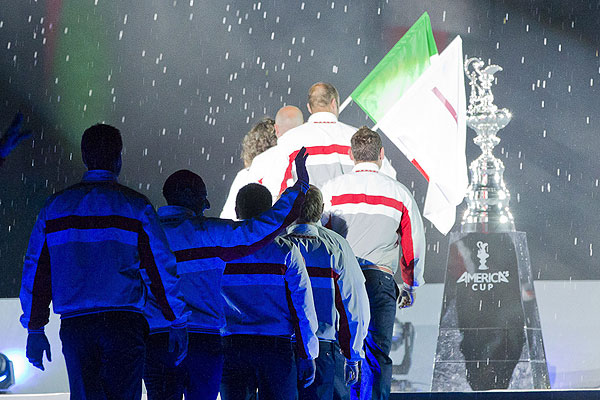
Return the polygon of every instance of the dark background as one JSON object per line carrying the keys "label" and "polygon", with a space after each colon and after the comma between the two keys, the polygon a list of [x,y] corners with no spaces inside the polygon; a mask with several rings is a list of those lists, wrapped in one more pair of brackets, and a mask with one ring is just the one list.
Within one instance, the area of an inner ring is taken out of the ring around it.
{"label": "dark background", "polygon": [[[505,179],[512,196],[511,207],[518,230],[527,232],[535,279],[600,279],[599,254],[600,104],[597,87],[600,83],[600,2],[591,0],[437,1],[270,1],[170,0],[136,1],[81,0],[3,0],[0,6],[0,128],[5,129],[18,109],[27,114],[26,127],[36,132],[8,158],[0,172],[0,297],[18,297],[23,256],[36,215],[47,196],[78,181],[84,171],[79,150],[80,133],[89,125],[102,121],[115,125],[123,132],[125,147],[121,182],[147,195],[157,207],[164,204],[160,189],[167,176],[180,168],[191,169],[204,177],[213,207],[207,215],[218,216],[235,173],[241,168],[240,141],[253,123],[265,115],[273,116],[284,103],[304,107],[308,86],[319,80],[335,84],[344,100],[424,10],[429,13],[440,52],[457,34],[463,37],[464,54],[502,65],[494,91],[497,105],[513,111],[513,121],[498,134],[502,140],[494,152],[506,165]],[[426,221],[428,247],[425,276],[427,282],[443,282],[448,240]],[[398,179],[412,189],[422,209],[427,183],[389,140],[385,151],[398,171]],[[357,126],[372,124],[355,104],[341,113],[341,121]],[[467,159],[471,161],[481,153],[471,141],[475,132],[468,130]],[[456,211],[459,222],[465,203]]]}

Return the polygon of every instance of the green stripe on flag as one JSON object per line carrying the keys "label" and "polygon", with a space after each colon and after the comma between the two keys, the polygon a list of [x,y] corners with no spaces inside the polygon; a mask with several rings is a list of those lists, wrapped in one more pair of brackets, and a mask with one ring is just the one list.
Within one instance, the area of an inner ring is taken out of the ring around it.
{"label": "green stripe on flag", "polygon": [[430,65],[430,57],[438,53],[433,35],[429,15],[425,12],[384,57],[352,93],[351,97],[369,116],[376,124],[405,92]]}

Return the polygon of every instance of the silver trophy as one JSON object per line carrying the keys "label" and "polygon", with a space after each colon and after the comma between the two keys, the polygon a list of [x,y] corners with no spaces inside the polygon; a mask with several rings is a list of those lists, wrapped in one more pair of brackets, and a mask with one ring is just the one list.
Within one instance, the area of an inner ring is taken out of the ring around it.
{"label": "silver trophy", "polygon": [[469,391],[513,389],[546,389],[550,387],[542,335],[525,232],[517,232],[509,207],[510,195],[503,179],[504,163],[493,155],[493,149],[500,141],[496,133],[511,121],[511,113],[506,109],[497,109],[491,89],[495,73],[503,69],[495,64],[486,66],[478,57],[465,60],[464,69],[470,80],[471,94],[467,111],[467,124],[478,133],[474,141],[482,149],[482,154],[470,164],[471,181],[466,198],[468,207],[462,219],[461,232],[451,232],[432,386],[432,391]]}
{"label": "silver trophy", "polygon": [[482,150],[482,154],[470,164],[471,180],[467,195],[467,203],[468,207],[463,216],[461,227],[461,232],[480,232],[484,233],[499,232],[510,232],[515,231],[515,227],[513,217],[509,209],[510,194],[505,185],[503,176],[504,170],[504,163],[493,155],[493,149],[501,141],[497,136],[497,132],[509,123],[512,116],[508,109],[500,109],[493,104],[494,98],[491,89],[495,73],[503,69],[498,65],[489,65],[485,68],[482,60],[478,58],[471,58],[466,60],[464,66],[465,72],[470,80],[471,93],[467,113],[467,123],[469,127],[476,131],[477,135],[474,141]]}

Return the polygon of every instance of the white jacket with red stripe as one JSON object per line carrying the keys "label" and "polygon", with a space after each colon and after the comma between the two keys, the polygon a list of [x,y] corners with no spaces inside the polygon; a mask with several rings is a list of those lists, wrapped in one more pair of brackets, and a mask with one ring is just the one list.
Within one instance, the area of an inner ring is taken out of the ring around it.
{"label": "white jacket with red stripe", "polygon": [[[352,172],[338,177],[326,183],[322,189],[325,206],[324,223],[347,239],[363,268],[378,266],[395,273],[400,265],[403,282],[411,286],[420,286],[424,283],[423,279],[426,245],[422,220],[418,207],[410,191],[402,184],[379,172],[378,166],[373,163],[360,163],[354,166]],[[400,259],[400,249],[403,255]]]}
{"label": "white jacket with red stripe", "polygon": [[293,243],[298,246],[304,258],[311,283],[319,326],[317,334],[320,340],[333,341],[338,340],[342,351],[346,358],[353,361],[364,359],[363,342],[367,334],[370,318],[369,300],[366,292],[364,276],[348,242],[338,234],[318,224],[299,224],[288,227],[287,234],[280,239]]}
{"label": "white jacket with red stripe", "polygon": [[[320,188],[326,182],[338,176],[351,171],[354,165],[349,156],[352,135],[359,129],[338,121],[334,114],[327,112],[318,112],[311,115],[306,123],[288,131],[278,139],[277,145],[269,153],[269,163],[258,163],[251,165],[250,172],[254,179],[266,186],[275,197],[294,183],[294,159],[298,151],[304,146],[309,154],[306,165],[310,178],[310,183]],[[383,159],[382,172],[395,180],[396,172],[387,159]]]}

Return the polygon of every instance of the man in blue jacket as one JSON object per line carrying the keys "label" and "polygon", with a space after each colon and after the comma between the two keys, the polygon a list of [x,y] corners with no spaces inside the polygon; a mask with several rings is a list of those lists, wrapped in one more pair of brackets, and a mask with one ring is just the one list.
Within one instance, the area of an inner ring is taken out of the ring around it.
{"label": "man in blue jacket", "polygon": [[180,296],[175,260],[153,207],[144,196],[118,183],[117,178],[121,168],[122,139],[119,130],[109,125],[97,124],[84,131],[81,143],[83,161],[88,169],[81,182],[50,197],[40,212],[31,236],[25,259],[20,297],[23,311],[21,322],[28,331],[26,354],[32,364],[43,370],[43,352],[50,359],[50,346],[43,329],[49,319],[49,305],[52,300],[55,313],[61,315],[60,337],[67,368],[72,399],[141,399],[143,364],[148,325],[143,316],[147,289],[140,272],[145,269],[150,281],[150,288],[163,315],[169,322],[169,339],[180,361],[187,351],[186,318],[183,313],[185,305]]}
{"label": "man in blue jacket", "polygon": [[216,399],[219,391],[223,359],[220,330],[225,324],[221,291],[221,281],[226,262],[252,253],[266,245],[298,217],[308,185],[304,153],[296,159],[296,168],[301,171],[296,185],[285,192],[273,207],[251,219],[235,222],[230,220],[204,217],[203,212],[210,207],[205,185],[201,177],[188,170],[177,171],[167,178],[163,187],[163,194],[168,204],[158,210],[161,223],[177,259],[178,274],[181,278],[181,289],[190,314],[188,325],[190,333],[189,354],[181,365],[175,366],[173,355],[168,352],[168,322],[163,318],[152,296],[145,312],[150,325],[150,335],[148,339],[144,377],[149,399],[181,399],[184,394],[187,399]]}
{"label": "man in blue jacket", "polygon": [[[316,333],[318,325],[309,278],[302,256],[298,248],[282,242],[277,237],[273,243],[252,255],[227,263],[223,276],[222,293],[226,303],[225,314],[227,323],[224,329],[224,360],[221,396],[222,400],[250,400],[258,389],[258,397],[262,400],[293,400],[296,395],[297,379],[306,387],[314,381],[315,367],[314,359],[318,356],[319,347]],[[236,212],[239,218],[244,220],[258,215],[271,207],[272,195],[264,186],[253,183],[241,188],[236,199]],[[299,373],[297,373],[292,338],[295,334]]]}

